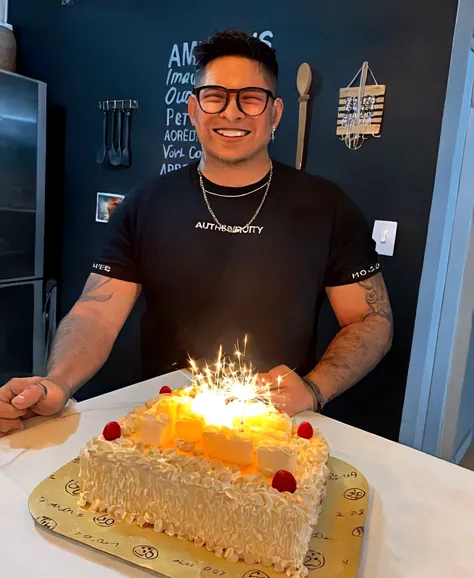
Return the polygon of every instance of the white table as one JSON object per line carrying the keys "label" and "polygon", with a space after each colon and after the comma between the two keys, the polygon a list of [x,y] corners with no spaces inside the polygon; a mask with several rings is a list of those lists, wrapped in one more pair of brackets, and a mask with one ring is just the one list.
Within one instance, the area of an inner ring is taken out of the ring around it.
{"label": "white table", "polygon": [[[359,578],[474,578],[474,473],[464,469],[327,418],[313,414],[301,414],[320,429],[329,442],[332,454],[352,464],[366,476],[371,486],[371,505],[367,520],[363,557]],[[36,526],[27,509],[28,496],[37,484],[65,463],[77,455],[88,439],[102,430],[104,424],[117,418],[156,394],[162,385],[179,386],[186,384],[186,379],[181,373],[173,373],[77,404],[61,417],[29,424],[26,430],[0,440],[0,576],[7,578],[105,578],[121,576],[143,578],[151,574],[51,534]]]}

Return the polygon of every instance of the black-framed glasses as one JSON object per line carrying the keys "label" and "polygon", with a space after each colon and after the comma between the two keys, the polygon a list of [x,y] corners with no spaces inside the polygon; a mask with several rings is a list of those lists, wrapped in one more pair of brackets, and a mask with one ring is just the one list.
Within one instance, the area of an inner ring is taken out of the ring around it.
{"label": "black-framed glasses", "polygon": [[212,114],[217,114],[223,112],[229,104],[231,95],[235,94],[238,108],[244,114],[250,116],[257,116],[262,114],[266,110],[270,97],[273,101],[276,98],[271,91],[258,87],[248,87],[237,89],[228,89],[222,86],[208,85],[196,87],[193,91],[201,108],[205,113]]}

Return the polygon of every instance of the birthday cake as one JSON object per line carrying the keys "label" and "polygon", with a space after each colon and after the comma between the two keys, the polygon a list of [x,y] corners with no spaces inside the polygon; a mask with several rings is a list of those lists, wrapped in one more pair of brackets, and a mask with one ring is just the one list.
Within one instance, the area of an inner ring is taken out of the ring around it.
{"label": "birthday cake", "polygon": [[102,434],[93,438],[80,453],[80,506],[90,505],[90,510],[105,512],[130,524],[152,525],[155,531],[191,541],[234,563],[240,559],[249,564],[262,563],[295,578],[308,574],[304,562],[313,527],[317,523],[326,488],[328,447],[322,435],[306,422],[296,426],[293,420],[273,407],[256,389],[256,382],[250,374],[229,386],[224,384],[233,376],[222,378],[217,384],[201,372],[189,387],[173,391],[164,386],[158,396],[117,421],[106,425]]}

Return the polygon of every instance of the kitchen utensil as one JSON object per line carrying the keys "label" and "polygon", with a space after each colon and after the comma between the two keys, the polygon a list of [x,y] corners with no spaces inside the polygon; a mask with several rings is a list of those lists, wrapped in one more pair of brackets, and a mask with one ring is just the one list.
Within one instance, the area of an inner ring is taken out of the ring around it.
{"label": "kitchen utensil", "polygon": [[130,165],[130,131],[131,111],[126,109],[124,120],[124,136],[123,145],[122,158],[121,162],[122,166],[129,167]]}
{"label": "kitchen utensil", "polygon": [[110,147],[108,153],[109,161],[111,164],[116,155],[115,144],[116,121],[116,110],[112,108],[111,115],[111,130],[110,143]]}
{"label": "kitchen utensil", "polygon": [[300,95],[298,101],[300,104],[299,113],[297,145],[296,162],[296,168],[301,170],[302,166],[306,131],[307,117],[307,103],[309,99],[309,95],[312,79],[312,74],[310,66],[306,63],[302,63],[298,69],[297,78],[297,88]]}
{"label": "kitchen utensil", "polygon": [[103,145],[101,150],[97,154],[97,163],[102,164],[107,156],[107,144],[108,122],[108,114],[107,110],[104,110],[103,115]]}
{"label": "kitchen utensil", "polygon": [[[114,124],[114,140],[113,147],[109,154],[109,158],[110,164],[114,166],[118,166],[121,164],[122,154],[121,142],[122,134],[122,110],[114,111],[114,116],[116,124]],[[117,146],[114,145],[117,143]]]}
{"label": "kitchen utensil", "polygon": [[[139,102],[135,99],[128,99],[126,100],[106,100],[97,102],[99,109],[107,112],[107,115],[111,114],[111,116],[107,116],[107,124],[104,124],[104,142],[106,142],[106,156],[112,166],[120,166],[129,167],[131,163],[130,143],[131,137],[131,121],[132,111],[139,108]],[[99,160],[102,156],[102,150],[97,157],[97,162],[102,162]],[[108,127],[109,123],[111,125],[110,132],[110,136]]]}

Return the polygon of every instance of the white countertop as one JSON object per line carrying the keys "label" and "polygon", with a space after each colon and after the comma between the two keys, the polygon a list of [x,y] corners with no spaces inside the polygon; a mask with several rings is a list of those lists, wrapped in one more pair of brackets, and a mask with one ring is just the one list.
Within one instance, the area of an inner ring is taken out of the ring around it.
{"label": "white countertop", "polygon": [[[322,416],[311,414],[301,415],[320,429],[328,441],[333,455],[352,464],[365,475],[371,485],[371,505],[367,520],[363,554],[359,578],[474,578],[474,473],[459,467]],[[26,430],[0,440],[0,575],[10,578],[72,578],[147,577],[149,573],[54,535],[37,526],[28,511],[28,496],[37,484],[78,454],[88,440],[102,430],[104,424],[121,416],[156,395],[162,385],[178,386],[185,385],[187,379],[179,372],[125,388],[72,406],[61,417],[47,420],[34,418]]]}

